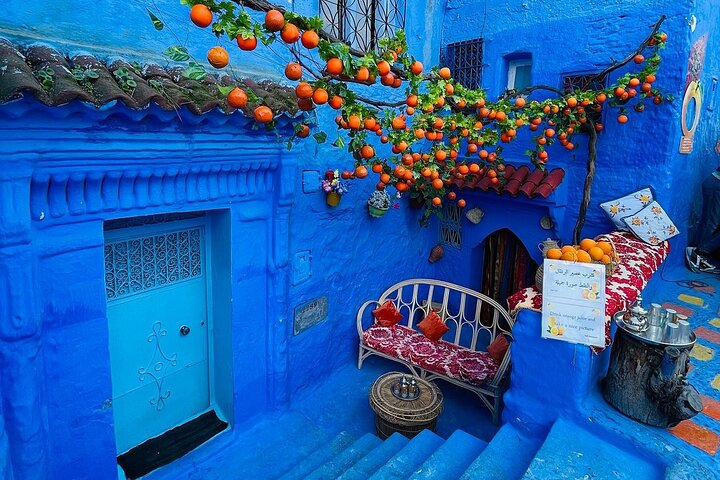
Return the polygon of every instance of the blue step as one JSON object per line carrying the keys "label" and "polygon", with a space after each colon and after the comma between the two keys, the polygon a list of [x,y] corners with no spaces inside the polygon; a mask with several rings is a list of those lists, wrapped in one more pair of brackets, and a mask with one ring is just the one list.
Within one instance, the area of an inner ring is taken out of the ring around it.
{"label": "blue step", "polygon": [[436,450],[414,473],[409,480],[434,479],[432,480],[456,479],[465,472],[467,468],[478,456],[487,445],[487,442],[480,439],[461,430],[456,430],[439,449]]}
{"label": "blue step", "polygon": [[394,433],[384,441],[377,447],[372,450],[364,457],[339,477],[338,480],[364,480],[369,477],[385,464],[402,448],[409,443],[408,438],[398,433]]}
{"label": "blue step", "polygon": [[369,433],[363,436],[350,446],[339,453],[324,464],[317,468],[306,477],[307,480],[334,480],[349,468],[351,467],[361,459],[369,452],[380,445],[383,442],[376,436]]}
{"label": "blue step", "polygon": [[542,444],[542,439],[529,437],[522,434],[510,424],[506,423],[499,430],[486,447],[460,478],[462,480],[517,480],[522,477]]}
{"label": "blue step", "polygon": [[370,477],[371,480],[396,480],[400,478],[406,478],[412,474],[414,470],[420,466],[431,454],[443,444],[443,439],[429,430],[423,430],[385,464]]}
{"label": "blue step", "polygon": [[543,444],[522,478],[525,480],[590,478],[610,478],[618,480],[656,480],[664,477],[665,466],[663,461],[638,445],[633,445],[624,439],[605,432],[598,425],[587,426],[598,430],[597,434],[586,429],[578,423],[560,418],[555,422]]}
{"label": "blue step", "polygon": [[297,464],[281,477],[282,480],[299,480],[304,478],[310,473],[348,447],[354,440],[352,436],[345,432],[341,432],[338,436],[333,439],[330,443],[322,446],[312,452],[303,460]]}

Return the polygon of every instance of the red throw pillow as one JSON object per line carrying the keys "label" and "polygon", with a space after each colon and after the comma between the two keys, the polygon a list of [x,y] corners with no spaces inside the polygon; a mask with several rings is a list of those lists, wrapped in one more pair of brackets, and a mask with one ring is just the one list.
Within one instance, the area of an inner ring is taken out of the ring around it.
{"label": "red throw pillow", "polygon": [[422,331],[425,336],[432,340],[437,342],[449,329],[437,313],[433,310],[418,324],[418,328]]}
{"label": "red throw pillow", "polygon": [[372,313],[376,320],[381,326],[388,327],[395,325],[402,320],[403,316],[399,311],[391,300],[387,300],[382,306],[372,311]]}
{"label": "red throw pillow", "polygon": [[496,337],[494,341],[490,343],[487,349],[489,353],[493,359],[495,363],[499,365],[502,361],[510,345],[504,335],[501,334]]}

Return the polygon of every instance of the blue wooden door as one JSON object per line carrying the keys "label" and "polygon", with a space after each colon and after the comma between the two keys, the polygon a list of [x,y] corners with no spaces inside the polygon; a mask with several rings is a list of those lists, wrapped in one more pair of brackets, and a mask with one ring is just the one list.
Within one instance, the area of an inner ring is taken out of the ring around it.
{"label": "blue wooden door", "polygon": [[196,222],[175,222],[106,232],[105,241],[105,267],[114,415],[117,452],[121,453],[188,420],[207,409],[210,404],[209,381],[207,296],[204,225]]}

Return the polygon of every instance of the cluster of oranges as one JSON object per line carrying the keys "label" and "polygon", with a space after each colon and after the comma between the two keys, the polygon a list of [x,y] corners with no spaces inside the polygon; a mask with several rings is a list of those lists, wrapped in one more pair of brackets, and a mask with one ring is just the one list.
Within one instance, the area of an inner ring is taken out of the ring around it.
{"label": "cluster of oranges", "polygon": [[[503,182],[502,144],[515,140],[521,127],[536,132],[529,155],[532,161],[541,168],[548,160],[548,147],[557,142],[569,151],[577,147],[572,140],[576,131],[592,126],[598,131],[604,129],[597,115],[606,106],[623,106],[632,99],[652,99],[653,103],[661,103],[662,97],[653,85],[659,58],[657,50],[668,37],[662,33],[654,33],[648,44],[654,51],[647,57],[639,53],[633,59],[636,65],[647,64],[640,72],[623,76],[611,86],[600,90],[575,90],[561,97],[536,101],[522,96],[502,98],[495,102],[485,100],[485,91],[468,89],[453,79],[447,67],[432,69],[432,73],[424,73],[424,65],[409,55],[404,37],[388,39],[381,51],[372,52],[360,58],[353,57],[333,42],[321,44],[318,33],[321,22],[270,9],[262,22],[253,22],[251,29],[231,29],[233,37],[238,30],[237,43],[240,50],[251,51],[257,47],[258,40],[252,32],[256,32],[267,43],[266,35],[279,37],[294,53],[295,60],[285,64],[284,75],[295,83],[295,95],[298,107],[305,112],[326,104],[337,111],[336,122],[339,129],[348,131],[351,152],[356,156],[355,169],[343,172],[343,179],[365,178],[372,172],[379,176],[376,187],[379,191],[391,186],[399,192],[407,191],[426,200],[426,206],[439,207],[446,198],[464,208],[466,202],[450,189],[452,182],[487,177],[492,184]],[[612,248],[609,244],[586,239],[577,246],[568,246],[548,252],[548,258],[585,262],[611,263]],[[398,106],[381,101],[362,100],[359,93],[348,88],[349,82],[398,88],[404,85],[409,86],[404,101]],[[213,23],[213,12],[217,13],[216,33],[223,31],[226,16],[221,3],[211,7],[198,3],[189,11],[192,22],[203,29]],[[223,47],[215,46],[208,51],[207,59],[213,67],[222,68],[229,64],[229,54]],[[246,108],[249,96],[240,88],[235,88],[227,96],[228,104],[236,108]],[[275,114],[269,107],[262,105],[254,109],[255,120],[261,123],[271,123]],[[303,61],[311,56],[299,51],[299,45],[309,50],[316,49],[322,61]],[[296,137],[307,137],[311,131],[306,124],[296,127]],[[623,107],[617,119],[621,123],[627,122],[628,118]],[[381,144],[388,144],[392,156],[383,156]],[[423,81],[430,81],[428,88],[418,88]],[[373,107],[380,104],[393,106],[387,109]],[[638,103],[634,110],[641,111],[645,107]]]}
{"label": "cluster of oranges", "polygon": [[605,241],[597,241],[587,238],[581,241],[579,245],[567,245],[560,248],[553,248],[546,251],[546,258],[556,260],[562,260],[575,262],[588,263],[597,262],[607,264],[611,262],[614,255],[612,244]]}

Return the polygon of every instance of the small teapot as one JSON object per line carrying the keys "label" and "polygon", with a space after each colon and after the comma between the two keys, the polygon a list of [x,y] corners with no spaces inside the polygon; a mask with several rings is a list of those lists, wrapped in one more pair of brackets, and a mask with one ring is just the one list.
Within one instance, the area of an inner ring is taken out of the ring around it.
{"label": "small teapot", "polygon": [[555,240],[548,238],[546,240],[538,244],[538,248],[542,253],[544,258],[546,255],[548,250],[556,248],[560,248],[558,243]]}

